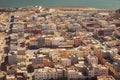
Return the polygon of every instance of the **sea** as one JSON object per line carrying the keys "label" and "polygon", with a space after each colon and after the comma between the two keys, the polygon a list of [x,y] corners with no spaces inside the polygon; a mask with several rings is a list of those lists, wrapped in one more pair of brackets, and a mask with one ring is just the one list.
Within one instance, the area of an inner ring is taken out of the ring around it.
{"label": "sea", "polygon": [[104,9],[115,10],[120,8],[120,0],[0,0],[0,8],[8,8],[17,7],[21,7],[36,6],[75,6],[86,7],[99,8]]}

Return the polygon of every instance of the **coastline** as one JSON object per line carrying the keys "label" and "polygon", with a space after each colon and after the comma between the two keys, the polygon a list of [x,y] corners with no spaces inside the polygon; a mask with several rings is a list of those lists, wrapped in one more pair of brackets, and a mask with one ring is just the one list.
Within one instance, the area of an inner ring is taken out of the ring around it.
{"label": "coastline", "polygon": [[30,9],[37,7],[35,8],[40,7],[45,8],[58,9],[69,9],[78,10],[76,9],[81,10],[85,11],[83,10],[90,11],[115,11],[113,10],[106,9],[96,8],[91,7],[79,6],[29,6],[25,7],[21,7],[7,8],[0,8],[0,12],[13,12],[19,9],[22,9],[27,8],[25,9],[30,8],[32,8]]}
{"label": "coastline", "polygon": [[[102,8],[96,8],[83,6],[41,6],[44,8],[55,8],[59,9],[64,8],[91,8],[96,9],[100,9]],[[107,10],[108,9],[101,9],[103,10]]]}
{"label": "coastline", "polygon": [[109,11],[114,11],[112,10],[107,9],[95,8],[91,7],[79,6],[42,6],[43,8],[47,8],[60,9],[73,9],[86,10],[96,10]]}

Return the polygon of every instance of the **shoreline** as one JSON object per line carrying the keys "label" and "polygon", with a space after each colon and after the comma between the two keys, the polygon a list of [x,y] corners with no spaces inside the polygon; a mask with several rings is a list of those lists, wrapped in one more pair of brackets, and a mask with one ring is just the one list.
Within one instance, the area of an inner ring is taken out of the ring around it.
{"label": "shoreline", "polygon": [[30,8],[35,8],[40,7],[45,8],[58,9],[71,9],[75,10],[73,9],[84,10],[88,10],[92,11],[90,10],[95,11],[115,11],[113,10],[106,9],[96,8],[83,6],[39,6],[35,5],[37,6],[31,6],[21,7],[7,8],[0,8],[0,12],[5,12],[9,11],[9,10],[14,12],[14,11],[18,9],[22,9],[27,8],[25,9]]}
{"label": "shoreline", "polygon": [[43,8],[47,8],[60,9],[75,9],[88,10],[97,10],[110,11],[115,11],[113,10],[106,9],[96,8],[91,7],[79,6],[42,6]]}
{"label": "shoreline", "polygon": [[[82,6],[43,6],[41,7],[48,8],[60,8],[58,9],[63,8],[89,8],[100,9],[102,8],[98,8],[90,7]],[[102,9],[103,10],[109,10],[107,9]]]}
{"label": "shoreline", "polygon": [[[55,5],[57,6],[42,6],[40,7],[47,8],[59,8],[57,9],[64,8],[88,8],[99,9],[104,10],[108,10],[110,9],[98,8],[91,7],[81,6],[59,6]],[[32,6],[20,7],[0,7],[0,9],[9,9],[22,8],[26,8],[35,7],[39,7],[37,4],[36,6]]]}

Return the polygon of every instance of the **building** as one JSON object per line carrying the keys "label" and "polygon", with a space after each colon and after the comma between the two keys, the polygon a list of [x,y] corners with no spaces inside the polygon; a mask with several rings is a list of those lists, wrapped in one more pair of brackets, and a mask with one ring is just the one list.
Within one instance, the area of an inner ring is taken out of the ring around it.
{"label": "building", "polygon": [[114,33],[115,36],[119,38],[120,38],[120,28],[117,28]]}
{"label": "building", "polygon": [[19,47],[15,44],[11,44],[10,47],[10,49],[11,53],[13,51],[17,51],[17,47]]}
{"label": "building", "polygon": [[57,76],[58,78],[62,78],[64,74],[64,73],[63,69],[56,69],[57,71]]}
{"label": "building", "polygon": [[67,49],[66,54],[67,52],[67,56],[74,54],[75,54],[75,53],[74,49]]}
{"label": "building", "polygon": [[40,48],[44,47],[45,45],[45,36],[38,36],[37,39],[39,49]]}
{"label": "building", "polygon": [[18,51],[18,55],[25,55],[25,53],[26,49],[24,48],[18,48],[17,51]]}
{"label": "building", "polygon": [[120,72],[120,63],[114,62],[113,65],[114,69],[118,72]]}
{"label": "building", "polygon": [[0,71],[0,80],[5,80],[6,77],[2,71]]}
{"label": "building", "polygon": [[75,46],[79,46],[81,43],[81,41],[79,37],[75,37],[73,38],[74,40],[74,44]]}
{"label": "building", "polygon": [[71,60],[67,58],[62,58],[61,61],[61,63],[64,67],[71,66]]}
{"label": "building", "polygon": [[78,63],[78,58],[76,54],[72,54],[74,55],[69,55],[68,57],[71,61],[72,66],[73,65]]}
{"label": "building", "polygon": [[61,58],[67,58],[67,56],[66,49],[59,49],[59,54]]}
{"label": "building", "polygon": [[108,28],[95,28],[94,30],[94,34],[98,36],[109,36],[113,34],[113,30]]}
{"label": "building", "polygon": [[114,56],[113,60],[114,60],[113,66],[116,71],[120,72],[120,56],[119,55],[115,55],[117,56]]}
{"label": "building", "polygon": [[45,67],[44,68],[36,70],[34,76],[35,76],[35,80],[42,80],[53,79],[57,79],[57,72],[55,68]]}
{"label": "building", "polygon": [[114,80],[116,79],[112,76],[97,76],[97,80]]}
{"label": "building", "polygon": [[87,30],[92,32],[94,29],[95,28],[99,27],[98,23],[97,22],[94,18],[85,18],[81,20],[82,25],[87,29]]}
{"label": "building", "polygon": [[94,55],[88,55],[87,58],[88,63],[92,65],[95,65],[93,64],[97,65],[98,63],[98,57]]}
{"label": "building", "polygon": [[39,65],[43,64],[44,55],[36,55],[35,53],[35,57],[32,58],[32,64],[35,65]]}
{"label": "building", "polygon": [[[107,67],[103,65],[98,65],[98,68],[99,68],[99,74],[98,75],[104,75],[104,76],[107,76],[108,75],[108,72],[109,71]],[[97,74],[96,75],[97,75]]]}
{"label": "building", "polygon": [[67,68],[67,79],[70,80],[77,80],[78,78],[82,78],[83,76],[83,74],[82,73],[77,71],[76,69],[72,68]]}
{"label": "building", "polygon": [[28,47],[30,49],[38,49],[38,42],[35,37],[34,38],[30,38],[29,44]]}
{"label": "building", "polygon": [[107,76],[108,76],[108,68],[106,66],[102,65],[96,65],[88,67],[88,75],[89,77],[100,76],[104,76],[102,75]]}
{"label": "building", "polygon": [[20,24],[14,24],[13,29],[12,27],[12,32],[15,33],[20,32],[24,32],[24,26]]}
{"label": "building", "polygon": [[17,64],[17,53],[13,52],[14,53],[8,54],[8,62],[10,65],[13,64]]}
{"label": "building", "polygon": [[115,18],[119,19],[120,17],[120,9],[119,9],[117,10],[116,10],[115,14]]}
{"label": "building", "polygon": [[45,38],[45,46],[48,47],[52,47],[52,38]]}
{"label": "building", "polygon": [[34,34],[41,34],[42,30],[41,32],[41,29],[35,29],[34,32]]}
{"label": "building", "polygon": [[17,69],[17,71],[16,76],[17,80],[27,80],[27,73],[28,75],[26,68],[24,67],[20,68],[22,69]]}
{"label": "building", "polygon": [[57,25],[55,24],[51,24],[50,28],[51,26],[51,30],[56,30],[57,29]]}
{"label": "building", "polygon": [[75,66],[78,70],[78,71],[83,73],[87,73],[87,68],[84,63],[84,61],[79,61],[79,63],[77,64],[75,64]]}
{"label": "building", "polygon": [[15,77],[15,75],[7,75],[6,78],[6,80],[17,80]]}
{"label": "building", "polygon": [[52,65],[51,64],[52,62],[48,59],[43,59],[43,65],[47,67]]}
{"label": "building", "polygon": [[66,44],[69,45],[74,45],[74,40],[66,40]]}
{"label": "building", "polygon": [[88,76],[90,77],[94,77],[95,76],[93,67],[91,66],[89,66],[88,69]]}
{"label": "building", "polygon": [[23,62],[27,61],[26,60],[26,56],[24,55],[17,55],[17,61],[18,63]]}
{"label": "building", "polygon": [[52,48],[49,52],[49,57],[53,59],[51,60],[56,63],[58,62],[59,55],[60,55],[58,50],[57,49],[53,49],[52,51]]}
{"label": "building", "polygon": [[61,41],[64,41],[64,37],[54,37],[52,40],[52,44],[53,48],[55,45],[57,47]]}

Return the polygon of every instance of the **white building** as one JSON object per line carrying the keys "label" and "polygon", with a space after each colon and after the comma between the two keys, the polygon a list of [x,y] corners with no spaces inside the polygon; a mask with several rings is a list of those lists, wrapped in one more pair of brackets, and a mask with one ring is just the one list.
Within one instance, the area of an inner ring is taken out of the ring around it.
{"label": "white building", "polygon": [[25,55],[25,50],[27,49],[23,48],[17,48],[18,54],[19,55]]}
{"label": "white building", "polygon": [[83,77],[83,74],[80,72],[79,72],[73,68],[67,68],[67,76],[68,80],[81,78]]}
{"label": "white building", "polygon": [[17,80],[14,75],[7,75],[6,78],[6,80]]}
{"label": "white building", "polygon": [[63,69],[57,69],[57,73],[58,77],[59,78],[63,77]]}
{"label": "white building", "polygon": [[102,65],[96,65],[98,66],[95,65],[90,67],[89,66],[88,73],[89,78],[90,77],[99,76],[104,76],[102,75],[107,76],[108,74],[108,68],[106,66]]}
{"label": "white building", "polygon": [[67,58],[63,58],[62,57],[61,62],[64,67],[69,66],[71,66],[71,60]]}
{"label": "white building", "polygon": [[94,65],[94,64],[97,65],[98,63],[98,57],[94,55],[88,55],[87,57],[88,63]]}
{"label": "white building", "polygon": [[14,25],[12,29],[12,31],[13,33],[22,32],[24,31],[24,26],[22,25],[17,25],[19,24],[15,25]]}
{"label": "white building", "polygon": [[17,47],[19,46],[13,44],[11,45],[10,46],[10,51],[17,51]]}
{"label": "white building", "polygon": [[50,50],[49,53],[49,57],[51,57],[54,63],[55,62],[56,63],[59,57],[59,51],[57,50]]}
{"label": "white building", "polygon": [[54,46],[58,46],[61,41],[64,41],[64,37],[55,37],[52,41],[52,45]]}
{"label": "white building", "polygon": [[53,78],[51,79],[57,79],[57,72],[55,68],[46,67],[35,71],[35,80],[40,80],[49,79]]}

